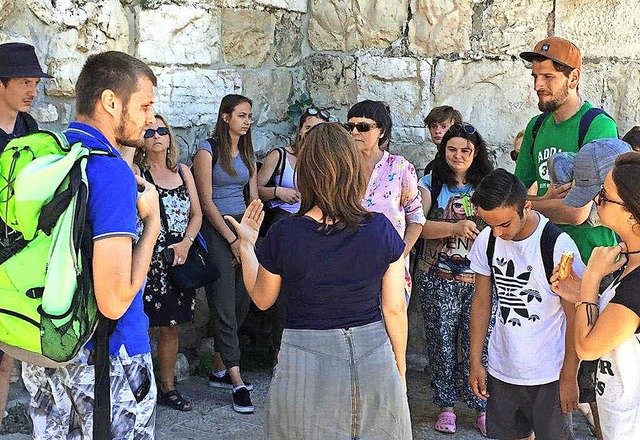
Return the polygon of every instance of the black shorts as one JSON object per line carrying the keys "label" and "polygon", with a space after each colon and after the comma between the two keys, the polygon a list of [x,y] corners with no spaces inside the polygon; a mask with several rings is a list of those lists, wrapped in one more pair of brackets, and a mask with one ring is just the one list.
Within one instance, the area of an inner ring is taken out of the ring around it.
{"label": "black shorts", "polygon": [[508,384],[489,375],[487,385],[490,396],[487,401],[487,425],[488,437],[500,439],[519,439],[528,437],[532,431],[536,433],[536,440],[567,440],[573,438],[571,414],[563,414],[560,406],[559,389],[559,382],[555,381],[547,384],[530,386]]}

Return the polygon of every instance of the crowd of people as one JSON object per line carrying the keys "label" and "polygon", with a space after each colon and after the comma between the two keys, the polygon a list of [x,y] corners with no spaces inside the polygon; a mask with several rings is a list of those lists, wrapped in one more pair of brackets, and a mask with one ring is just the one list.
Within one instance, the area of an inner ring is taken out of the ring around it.
{"label": "crowd of people", "polygon": [[[89,56],[76,82],[76,118],[63,133],[70,142],[108,153],[88,157],[88,229],[93,242],[92,261],[94,291],[101,314],[117,321],[109,340],[111,438],[154,438],[156,403],[186,412],[195,406],[177,390],[174,375],[181,324],[194,320],[195,289],[181,289],[170,272],[188,261],[191,249],[202,238],[218,277],[204,286],[213,324],[214,350],[209,385],[228,389],[235,412],[253,413],[252,384],[242,378],[239,330],[253,302],[260,310],[271,310],[276,365],[265,405],[265,437],[271,439],[412,439],[406,380],[407,310],[413,289],[422,308],[433,402],[441,410],[432,425],[436,431],[452,434],[457,430],[456,402],[461,401],[476,413],[474,428],[492,439],[573,439],[571,412],[581,407],[598,439],[632,439],[640,435],[640,296],[635,289],[640,263],[640,152],[640,128],[634,127],[620,141],[615,119],[579,96],[582,60],[578,47],[564,39],[551,36],[520,56],[530,64],[540,113],[517,135],[511,157],[516,164],[515,174],[493,166],[484,136],[455,109],[446,105],[433,108],[424,121],[438,152],[419,178],[412,163],[392,151],[392,115],[384,101],[364,100],[350,107],[345,124],[334,123],[328,111],[310,106],[299,119],[292,144],[270,152],[258,167],[251,134],[253,103],[249,97],[231,93],[221,100],[213,133],[198,143],[190,168],[179,160],[179,149],[168,119],[154,112],[156,77],[148,66],[130,55],[112,51]],[[31,396],[30,413],[35,438],[93,437],[94,431],[94,346],[91,342],[69,364],[55,369],[22,364],[22,378]],[[33,47],[22,43],[0,44],[0,151],[13,139],[39,129],[29,112],[41,78],[52,78],[41,69]],[[13,358],[5,353],[0,364],[0,415],[4,409]],[[149,328],[158,327],[157,379],[151,355]]]}

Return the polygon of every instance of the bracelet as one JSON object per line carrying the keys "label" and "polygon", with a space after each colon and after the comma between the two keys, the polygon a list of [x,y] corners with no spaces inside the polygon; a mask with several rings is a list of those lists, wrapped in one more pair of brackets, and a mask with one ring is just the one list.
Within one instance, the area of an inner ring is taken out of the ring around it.
{"label": "bracelet", "polygon": [[193,237],[190,235],[186,235],[186,236],[191,243],[195,242],[194,241],[194,237]]}
{"label": "bracelet", "polygon": [[586,301],[577,301],[579,302],[575,303],[575,309],[582,305],[593,306],[597,308],[598,308],[598,304],[592,302]]}
{"label": "bracelet", "polygon": [[231,245],[235,243],[237,240],[238,242],[238,236],[236,236],[235,239],[230,242],[229,241],[229,245]]}

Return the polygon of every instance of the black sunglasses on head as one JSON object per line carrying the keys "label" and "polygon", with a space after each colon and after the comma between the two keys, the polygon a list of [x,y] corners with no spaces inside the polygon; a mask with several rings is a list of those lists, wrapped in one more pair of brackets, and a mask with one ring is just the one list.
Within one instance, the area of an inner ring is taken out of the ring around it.
{"label": "black sunglasses on head", "polygon": [[378,125],[374,123],[372,124],[362,122],[354,124],[355,123],[347,123],[343,124],[344,128],[350,133],[352,133],[354,128],[360,133],[364,133],[369,131],[374,128],[378,128]]}
{"label": "black sunglasses on head", "polygon": [[155,130],[151,128],[147,129],[146,129],[143,136],[145,139],[154,137],[155,133],[156,133],[161,136],[164,136],[169,134],[169,129],[166,127],[159,127]]}
{"label": "black sunglasses on head", "polygon": [[452,124],[449,129],[449,130],[462,131],[468,135],[473,135],[477,131],[475,127],[473,125],[466,123],[461,123],[457,122],[457,123]]}
{"label": "black sunglasses on head", "polygon": [[330,119],[330,114],[328,111],[319,109],[315,107],[311,107],[307,109],[305,113],[311,116],[316,116],[327,121],[331,120]]}

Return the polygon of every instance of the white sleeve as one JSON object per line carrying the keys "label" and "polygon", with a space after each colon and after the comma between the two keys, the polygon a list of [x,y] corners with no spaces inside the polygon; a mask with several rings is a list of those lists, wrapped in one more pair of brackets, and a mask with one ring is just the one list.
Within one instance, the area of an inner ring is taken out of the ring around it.
{"label": "white sleeve", "polygon": [[490,277],[492,272],[487,257],[487,251],[489,235],[491,234],[491,228],[487,226],[478,236],[475,240],[468,255],[471,263],[470,266],[471,270],[478,274]]}
{"label": "white sleeve", "polygon": [[560,262],[563,251],[569,251],[574,253],[574,258],[572,267],[578,276],[582,277],[583,273],[585,269],[585,265],[582,260],[577,246],[571,237],[566,233],[561,233],[556,242],[554,250],[554,267]]}

